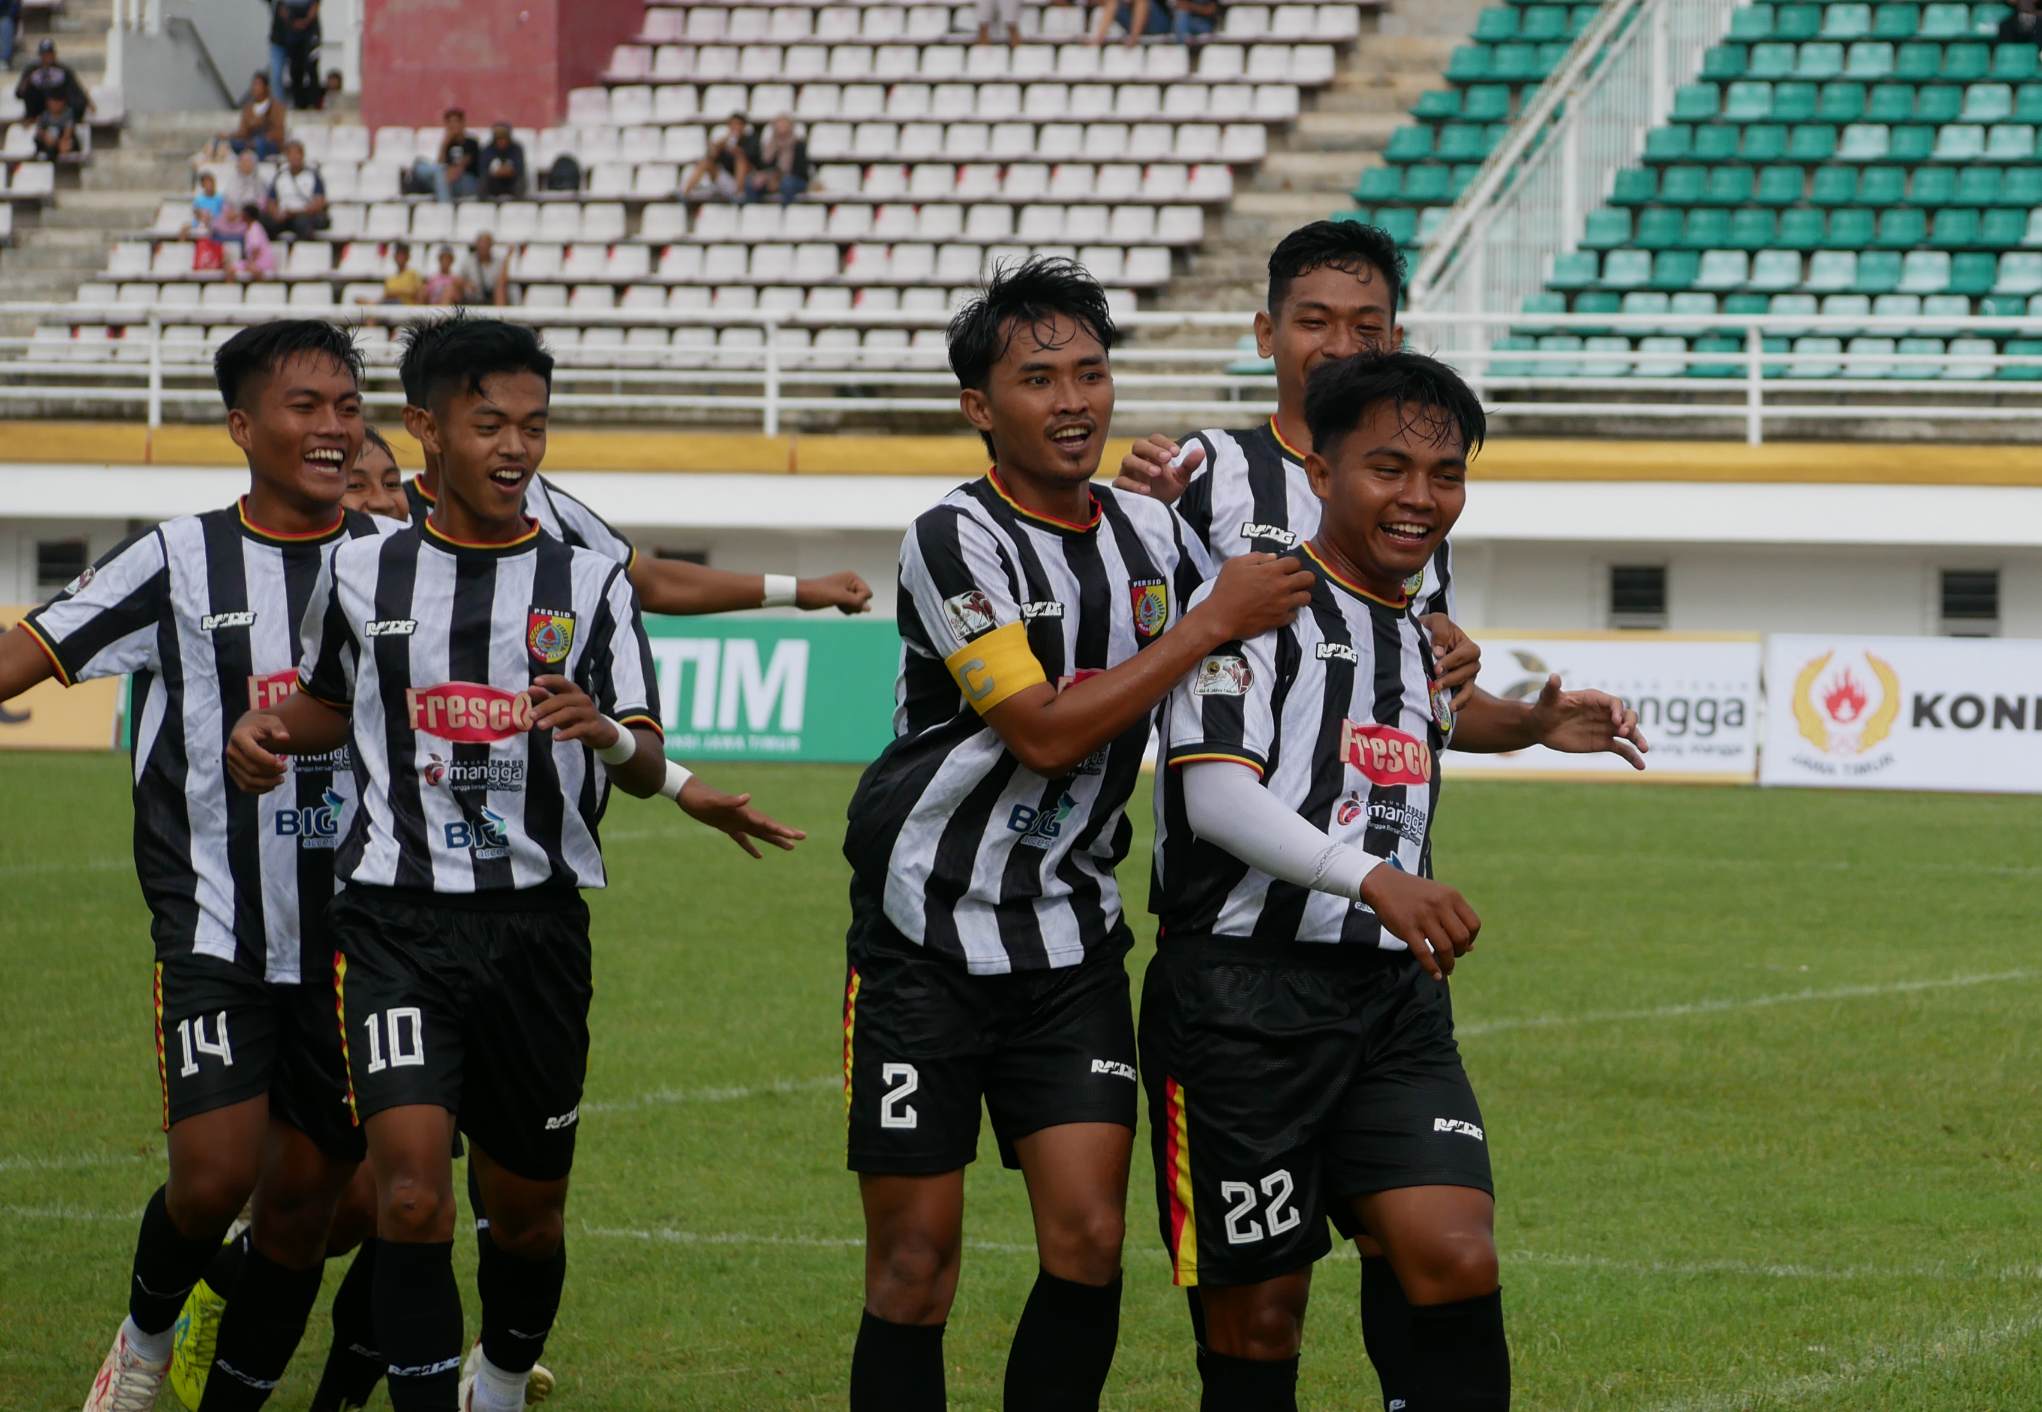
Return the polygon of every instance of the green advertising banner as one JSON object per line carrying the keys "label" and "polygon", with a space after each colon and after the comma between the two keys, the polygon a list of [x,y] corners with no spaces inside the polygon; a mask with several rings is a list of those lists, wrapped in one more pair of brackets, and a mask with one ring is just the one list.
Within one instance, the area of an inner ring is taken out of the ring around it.
{"label": "green advertising banner", "polygon": [[801,618],[679,618],[647,615],[645,620],[658,672],[659,699],[669,755],[686,760],[796,760],[863,764],[872,761],[890,738],[900,640],[892,617],[845,618],[817,614]]}

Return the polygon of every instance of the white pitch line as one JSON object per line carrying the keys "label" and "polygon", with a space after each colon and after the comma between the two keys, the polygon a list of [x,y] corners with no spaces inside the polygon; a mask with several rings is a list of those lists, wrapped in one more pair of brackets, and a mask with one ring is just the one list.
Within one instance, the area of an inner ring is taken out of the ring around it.
{"label": "white pitch line", "polygon": [[1830,1371],[1769,1380],[1728,1393],[1715,1393],[1658,1404],[1651,1412],[1744,1412],[1755,1407],[1793,1408],[1812,1397],[1895,1372],[1946,1368],[1954,1362],[1969,1360],[2042,1332],[2042,1314],[2004,1320],[1983,1325],[1948,1328],[1934,1336],[1868,1347]]}
{"label": "white pitch line", "polygon": [[584,1102],[580,1111],[584,1113],[622,1112],[674,1105],[731,1103],[765,1096],[804,1093],[842,1086],[842,1075],[823,1075],[801,1079],[779,1079],[760,1084],[686,1089],[663,1088],[625,1098]]}
{"label": "white pitch line", "polygon": [[134,1211],[125,1212],[89,1209],[65,1205],[45,1206],[27,1206],[0,1204],[0,1216],[8,1219],[59,1222],[122,1223],[134,1223],[139,1220],[139,1213]]}
{"label": "white pitch line", "polygon": [[[1740,871],[1773,870],[1844,873],[1865,872],[1894,873],[1894,866],[1887,860],[1863,860],[1722,857],[1606,852],[1521,851],[1481,851],[1470,855],[1475,862],[1547,866],[1557,863],[1599,863],[1617,866],[1641,865],[1731,869]],[[2042,876],[2042,866],[1954,861],[1909,862],[1904,870],[1979,876],[2012,877]]]}
{"label": "white pitch line", "polygon": [[1525,1029],[1567,1028],[1591,1024],[1681,1018],[1827,1001],[1882,997],[1997,984],[2026,982],[2042,977],[2042,969],[2021,969],[2008,971],[1797,991],[1749,997],[1706,1000],[1627,1010],[1588,1010],[1477,1021],[1454,1026],[1457,1037],[1471,1037]]}
{"label": "white pitch line", "polygon": [[79,1153],[64,1155],[19,1154],[0,1157],[0,1172],[25,1171],[58,1171],[87,1168],[116,1166],[160,1160],[156,1154],[116,1153]]}
{"label": "white pitch line", "polygon": [[132,868],[132,860],[128,858],[98,858],[80,857],[36,862],[0,864],[0,878],[78,871],[108,871]]}
{"label": "white pitch line", "polygon": [[[865,1238],[791,1235],[766,1235],[736,1232],[697,1232],[668,1227],[640,1228],[586,1226],[581,1233],[592,1238],[631,1240],[648,1243],[696,1246],[755,1248],[792,1247],[809,1249],[848,1250],[863,1249]],[[1037,1255],[1036,1245],[968,1240],[963,1244],[966,1250],[994,1254]]]}

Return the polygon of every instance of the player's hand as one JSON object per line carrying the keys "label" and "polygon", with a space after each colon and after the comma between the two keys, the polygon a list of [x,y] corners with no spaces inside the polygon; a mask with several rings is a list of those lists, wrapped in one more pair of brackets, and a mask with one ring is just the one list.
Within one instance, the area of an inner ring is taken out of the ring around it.
{"label": "player's hand", "polygon": [[1180,464],[1175,464],[1181,450],[1178,443],[1158,433],[1135,442],[1121,463],[1119,474],[1114,482],[1116,488],[1149,496],[1166,504],[1173,504],[1182,496],[1194,472],[1204,462],[1203,446],[1194,445]]}
{"label": "player's hand", "polygon": [[872,589],[857,573],[846,571],[835,574],[798,581],[796,589],[796,606],[802,610],[813,610],[833,607],[846,616],[869,612]]}
{"label": "player's hand", "polygon": [[1451,703],[1456,710],[1464,706],[1472,696],[1481,661],[1481,648],[1444,614],[1434,613],[1425,616],[1419,620],[1431,637],[1439,675],[1437,685],[1452,692]]}
{"label": "player's hand", "polygon": [[281,783],[288,774],[288,760],[273,752],[288,749],[290,736],[281,719],[272,712],[251,711],[240,717],[230,734],[225,757],[227,771],[236,786],[247,793],[257,795],[267,793]]}
{"label": "player's hand", "polygon": [[1388,931],[1406,940],[1420,965],[1437,980],[1452,972],[1456,958],[1472,949],[1481,926],[1479,917],[1458,890],[1385,864],[1375,867],[1363,882],[1360,899],[1372,909]]}
{"label": "player's hand", "polygon": [[1567,753],[1610,753],[1618,755],[1640,771],[1647,768],[1642,757],[1650,749],[1638,726],[1637,713],[1616,696],[1597,690],[1563,692],[1559,675],[1550,676],[1533,708],[1532,720],[1536,740],[1551,749]]}
{"label": "player's hand", "polygon": [[750,806],[751,794],[727,795],[706,784],[699,776],[692,776],[685,784],[677,801],[681,810],[697,821],[722,832],[754,859],[763,857],[752,840],[758,839],[787,852],[807,837],[804,831],[782,824]]}
{"label": "player's hand", "polygon": [[1315,578],[1299,559],[1253,552],[1230,559],[1221,568],[1210,593],[1194,612],[1210,614],[1228,640],[1244,641],[1289,625],[1298,610],[1309,604]]}
{"label": "player's hand", "polygon": [[535,705],[533,716],[534,728],[552,731],[557,742],[579,741],[598,751],[615,744],[619,733],[580,686],[565,675],[550,674],[533,679],[531,692]]}

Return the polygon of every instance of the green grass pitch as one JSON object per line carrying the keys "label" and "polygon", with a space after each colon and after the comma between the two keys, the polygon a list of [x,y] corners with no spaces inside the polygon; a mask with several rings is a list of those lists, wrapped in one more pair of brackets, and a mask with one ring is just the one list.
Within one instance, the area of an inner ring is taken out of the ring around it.
{"label": "green grass pitch", "polygon": [[[1454,980],[1465,1054],[1486,1112],[1500,1191],[1499,1231],[1519,1408],[1657,1412],[1786,1408],[2016,1412],[2042,1407],[2042,805],[2019,799],[1449,782],[1436,846],[1441,868],[1485,917],[1483,941]],[[567,1300],[546,1360],[562,1375],[561,1411],[840,1407],[860,1298],[859,1212],[841,1154],[840,1017],[846,874],[837,846],[854,769],[717,765],[708,772],[813,832],[801,854],[754,863],[665,806],[618,799],[608,829],[614,887],[596,900],[595,1048],[573,1201]],[[121,764],[111,757],[0,757],[0,1407],[74,1409],[122,1312],[135,1218],[161,1173],[145,921],[128,861],[130,814]],[[1035,1270],[1022,1184],[997,1168],[989,1139],[971,1175],[965,1274],[946,1345],[954,1407],[996,1408],[1006,1342]],[[1117,1410],[1196,1407],[1185,1318],[1158,1244],[1144,1137],[1136,1144],[1122,1341],[1106,1403]],[[1313,1410],[1377,1406],[1357,1335],[1355,1262],[1337,1255],[1319,1270],[1300,1401]],[[302,1408],[329,1337],[323,1303],[275,1408]],[[1135,853],[1123,873],[1146,961],[1146,802]]]}

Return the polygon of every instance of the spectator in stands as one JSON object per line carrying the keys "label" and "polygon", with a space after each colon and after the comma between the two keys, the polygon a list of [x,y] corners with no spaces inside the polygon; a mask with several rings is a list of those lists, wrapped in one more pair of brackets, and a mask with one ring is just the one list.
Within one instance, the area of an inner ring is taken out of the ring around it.
{"label": "spectator in stands", "polygon": [[407,242],[398,241],[392,247],[394,272],[385,280],[381,304],[417,305],[422,302],[425,281],[423,275],[410,265],[411,248]]}
{"label": "spectator in stands", "polygon": [[297,238],[310,238],[330,225],[324,183],[316,170],[305,165],[303,143],[292,139],[285,147],[285,167],[278,171],[271,185],[268,208],[261,221],[271,238],[279,238],[287,234]]}
{"label": "spectator in stands", "polygon": [[473,305],[504,306],[509,305],[508,254],[497,252],[492,234],[485,232],[478,235],[471,250],[460,265],[461,302]]}
{"label": "spectator in stands", "polygon": [[978,22],[977,43],[983,46],[990,43],[993,23],[997,21],[1006,32],[1009,48],[1016,47],[1020,44],[1020,0],[975,0],[975,16]]}
{"label": "spectator in stands", "polygon": [[73,71],[58,61],[55,43],[46,38],[39,43],[37,63],[23,73],[14,94],[24,105],[24,121],[37,122],[47,109],[45,94],[57,92],[76,118],[81,118],[95,110],[92,101]]}
{"label": "spectator in stands", "polygon": [[270,160],[281,153],[285,139],[284,103],[275,98],[267,73],[257,72],[250,80],[248,96],[241,109],[237,127],[231,132],[219,133],[207,156],[212,160],[224,160],[229,151],[236,155],[249,150],[260,160]]}
{"label": "spectator in stands", "polygon": [[688,198],[699,184],[707,180],[716,196],[729,200],[739,200],[746,190],[752,170],[758,163],[757,143],[743,114],[734,112],[723,127],[712,132],[706,154],[690,171],[684,180],[680,192],[682,199]]}
{"label": "spectator in stands", "polygon": [[199,174],[200,190],[192,199],[193,220],[185,229],[186,239],[217,238],[214,233],[221,222],[225,207],[224,198],[217,192],[217,182],[213,173],[209,171]]}
{"label": "spectator in stands", "polygon": [[45,110],[37,119],[33,133],[36,159],[53,162],[73,154],[76,148],[76,124],[72,111],[58,92],[48,92],[45,98]]}
{"label": "spectator in stands", "polygon": [[443,113],[444,133],[437,159],[420,159],[413,168],[413,185],[420,190],[430,190],[441,202],[476,196],[481,189],[481,145],[467,130],[464,109],[450,108]]}
{"label": "spectator in stands", "polygon": [[243,212],[245,222],[239,254],[228,269],[229,276],[242,282],[274,278],[278,271],[279,258],[277,249],[260,219],[260,209],[251,206]]}
{"label": "spectator in stands", "polygon": [[270,198],[270,187],[263,179],[258,169],[257,158],[251,149],[237,155],[234,172],[229,175],[223,195],[227,207],[232,211],[249,204],[264,206]]}
{"label": "spectator in stands", "polygon": [[482,191],[484,195],[496,198],[516,198],[523,195],[526,177],[526,159],[522,145],[515,141],[510,124],[499,122],[493,125],[491,139],[481,152]]}
{"label": "spectator in stands", "polygon": [[323,86],[317,106],[322,109],[339,106],[344,90],[344,78],[338,70],[330,70],[326,73]]}
{"label": "spectator in stands", "polygon": [[441,246],[436,253],[437,270],[424,281],[421,302],[434,306],[455,305],[461,303],[463,283],[455,267],[456,254],[451,247]]}
{"label": "spectator in stands", "polygon": [[317,56],[322,40],[319,14],[321,0],[274,0],[270,41],[271,90],[280,97],[287,95],[294,106],[304,109],[316,107],[319,99],[320,83]]}
{"label": "spectator in stands", "polygon": [[810,180],[810,167],[805,139],[800,135],[790,115],[781,114],[773,120],[758,145],[756,166],[746,179],[749,199],[767,199],[777,196],[782,204],[789,204],[807,190]]}
{"label": "spectator in stands", "polygon": [[1089,0],[1098,12],[1090,41],[1093,48],[1105,45],[1113,24],[1118,23],[1125,37],[1123,43],[1132,48],[1144,38],[1168,36],[1172,31],[1171,11],[1165,0],[1101,0]]}
{"label": "spectator in stands", "polygon": [[2011,13],[2001,21],[1996,35],[2000,42],[2022,42],[2042,46],[2042,6],[2038,6],[2037,0],[2014,0]]}
{"label": "spectator in stands", "polygon": [[1173,32],[1178,42],[1190,45],[1203,43],[1217,31],[1222,19],[1222,0],[1169,0],[1173,16]]}
{"label": "spectator in stands", "polygon": [[11,68],[14,61],[21,6],[21,0],[0,0],[0,66]]}
{"label": "spectator in stands", "polygon": [[[253,201],[243,204],[226,202],[219,216],[212,224],[209,233],[211,238],[220,243],[230,259],[238,258],[244,252],[248,229],[252,226],[260,231],[260,204]],[[264,230],[259,238],[265,244],[269,238]]]}

